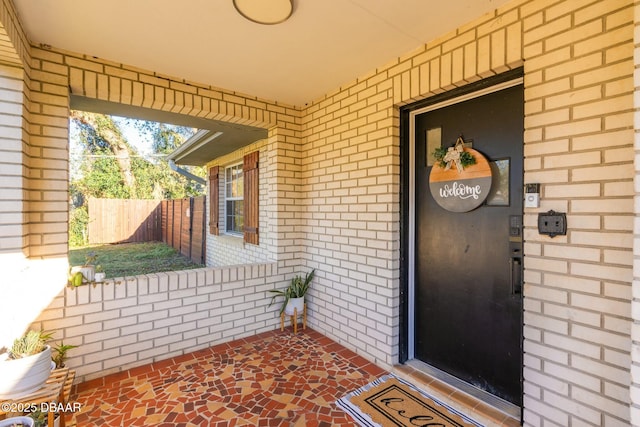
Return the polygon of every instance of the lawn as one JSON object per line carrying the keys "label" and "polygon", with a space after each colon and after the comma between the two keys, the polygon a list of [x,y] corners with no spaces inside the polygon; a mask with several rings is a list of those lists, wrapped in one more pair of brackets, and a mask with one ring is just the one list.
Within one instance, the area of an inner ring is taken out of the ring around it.
{"label": "lawn", "polygon": [[144,274],[158,272],[190,269],[204,267],[201,265],[193,263],[190,259],[182,255],[173,248],[161,242],[149,242],[145,243],[130,243],[94,246],[70,249],[69,260],[71,266],[84,264],[88,254],[92,252],[98,257],[94,263],[103,267],[107,278],[111,278]]}

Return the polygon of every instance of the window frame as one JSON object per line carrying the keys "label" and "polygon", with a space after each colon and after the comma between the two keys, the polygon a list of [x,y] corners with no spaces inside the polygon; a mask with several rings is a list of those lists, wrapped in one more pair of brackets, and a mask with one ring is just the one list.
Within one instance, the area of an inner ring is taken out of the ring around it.
{"label": "window frame", "polygon": [[[243,162],[242,161],[227,165],[224,168],[224,197],[223,201],[224,209],[224,234],[240,237],[242,237],[244,233],[244,206],[243,207],[243,213],[242,217],[243,221],[243,230],[229,230],[228,201],[242,201],[244,205],[245,198]],[[237,174],[235,180],[233,180],[233,172],[231,172],[232,186],[234,181],[238,187],[236,190],[242,192],[242,196],[228,196],[229,186],[229,171],[235,170],[240,172],[242,178],[242,184],[238,184],[239,179],[237,179]]]}

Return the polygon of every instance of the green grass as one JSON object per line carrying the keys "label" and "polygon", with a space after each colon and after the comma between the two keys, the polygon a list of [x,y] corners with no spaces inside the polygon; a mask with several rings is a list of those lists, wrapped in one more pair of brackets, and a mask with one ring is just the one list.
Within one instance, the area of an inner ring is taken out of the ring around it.
{"label": "green grass", "polygon": [[203,267],[202,265],[196,264],[186,257],[182,255],[173,248],[161,242],[148,242],[146,243],[131,243],[74,248],[70,249],[69,260],[71,266],[84,264],[88,253],[93,252],[97,255],[96,265],[102,265],[107,278],[111,278],[144,274],[157,272],[183,270]]}

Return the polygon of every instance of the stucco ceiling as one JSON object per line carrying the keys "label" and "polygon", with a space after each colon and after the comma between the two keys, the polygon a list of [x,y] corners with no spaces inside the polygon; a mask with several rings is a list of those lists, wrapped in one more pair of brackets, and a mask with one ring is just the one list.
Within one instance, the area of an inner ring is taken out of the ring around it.
{"label": "stucco ceiling", "polygon": [[20,19],[31,42],[98,57],[176,77],[291,105],[302,106],[411,51],[423,44],[501,6],[506,0],[294,0],[294,11],[289,21],[273,26],[256,24],[245,19],[236,12],[230,0],[14,0]]}

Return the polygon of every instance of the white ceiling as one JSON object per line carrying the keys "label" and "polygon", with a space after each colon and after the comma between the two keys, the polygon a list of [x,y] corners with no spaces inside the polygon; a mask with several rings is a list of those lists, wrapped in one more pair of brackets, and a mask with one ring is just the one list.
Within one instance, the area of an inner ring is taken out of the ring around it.
{"label": "white ceiling", "polygon": [[13,0],[28,37],[36,45],[42,43],[73,52],[86,54],[188,80],[296,106],[302,106],[415,49],[422,44],[448,32],[504,4],[506,0],[294,0],[294,11],[289,21],[273,26],[261,25],[248,21],[236,12],[231,0]]}

